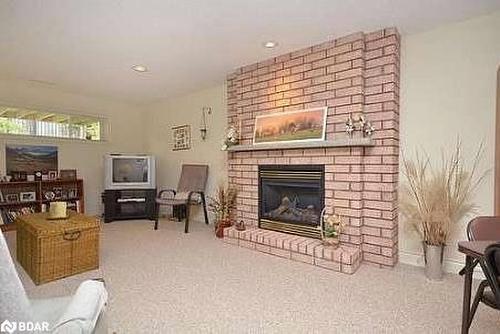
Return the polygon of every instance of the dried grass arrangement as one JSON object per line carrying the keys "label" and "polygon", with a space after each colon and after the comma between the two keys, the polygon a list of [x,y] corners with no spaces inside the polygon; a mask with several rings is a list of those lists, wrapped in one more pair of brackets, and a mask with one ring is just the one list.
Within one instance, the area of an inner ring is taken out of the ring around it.
{"label": "dried grass arrangement", "polygon": [[226,186],[220,184],[214,197],[210,196],[209,199],[209,210],[215,214],[216,222],[216,226],[223,222],[227,223],[231,222],[233,210],[236,208],[236,200],[237,192],[233,187]]}
{"label": "dried grass arrangement", "polygon": [[402,161],[403,165],[402,172],[407,182],[402,187],[402,197],[400,203],[400,210],[407,220],[417,231],[425,244],[435,246],[445,246],[453,226],[466,216],[474,212],[476,207],[472,200],[473,194],[486,175],[488,171],[478,174],[478,167],[483,151],[482,144],[478,149],[471,165],[467,165],[462,158],[462,146],[460,140],[457,140],[456,147],[450,155],[442,154],[442,164],[437,168],[432,168],[428,154],[417,154],[414,161],[408,159],[402,153]]}

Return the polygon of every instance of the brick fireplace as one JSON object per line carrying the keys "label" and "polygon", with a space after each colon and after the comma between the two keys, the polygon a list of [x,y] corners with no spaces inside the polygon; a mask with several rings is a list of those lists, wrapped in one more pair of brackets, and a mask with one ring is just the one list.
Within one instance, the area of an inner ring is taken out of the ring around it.
{"label": "brick fireplace", "polygon": [[[238,69],[227,78],[228,123],[241,125],[241,145],[247,149],[228,151],[228,182],[239,190],[236,217],[250,227],[246,232],[226,231],[228,241],[276,255],[300,260],[332,269],[350,273],[354,272],[361,261],[381,266],[394,266],[398,260],[398,230],[397,197],[399,142],[399,36],[396,29],[390,28],[368,33],[356,33]],[[322,246],[319,240],[260,229],[262,213],[259,209],[259,170],[266,165],[318,165],[324,170],[323,200],[327,212],[341,214],[347,226],[341,236],[341,247],[335,250]],[[328,107],[326,141],[338,143],[333,145],[292,148],[281,146],[251,149],[255,117],[262,114],[304,109],[317,107]],[[375,131],[371,138],[363,138],[358,130],[350,140],[345,132],[345,123],[350,113],[353,117],[362,113],[374,125]]]}

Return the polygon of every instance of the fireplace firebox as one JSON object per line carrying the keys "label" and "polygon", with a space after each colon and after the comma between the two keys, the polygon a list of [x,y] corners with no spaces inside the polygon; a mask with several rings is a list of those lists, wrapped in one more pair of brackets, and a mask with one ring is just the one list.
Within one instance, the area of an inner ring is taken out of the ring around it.
{"label": "fireplace firebox", "polygon": [[324,204],[324,165],[260,165],[259,170],[259,228],[316,238],[321,238],[320,227],[320,217]]}

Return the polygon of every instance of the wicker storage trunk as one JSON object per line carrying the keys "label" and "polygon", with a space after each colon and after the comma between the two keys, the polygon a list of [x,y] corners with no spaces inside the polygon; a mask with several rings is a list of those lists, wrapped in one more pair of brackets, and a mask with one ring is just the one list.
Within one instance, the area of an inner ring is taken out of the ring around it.
{"label": "wicker storage trunk", "polygon": [[87,216],[70,211],[69,218],[62,220],[48,220],[48,213],[38,213],[20,216],[16,219],[17,239],[17,259],[22,266],[37,285],[86,271],[98,268],[99,264],[99,239],[100,223],[97,218]]}

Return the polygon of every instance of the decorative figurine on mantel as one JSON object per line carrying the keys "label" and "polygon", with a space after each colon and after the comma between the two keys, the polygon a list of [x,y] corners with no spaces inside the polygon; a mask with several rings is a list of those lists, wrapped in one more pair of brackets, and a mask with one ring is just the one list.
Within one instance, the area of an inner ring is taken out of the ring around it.
{"label": "decorative figurine on mantel", "polygon": [[225,151],[230,147],[238,144],[239,142],[240,131],[234,125],[230,125],[226,130],[226,134],[224,140],[224,142],[221,148],[224,152]]}
{"label": "decorative figurine on mantel", "polygon": [[355,128],[353,120],[351,116],[351,114],[349,114],[349,116],[347,120],[345,126],[346,124],[346,133],[350,139],[351,138],[352,138]]}
{"label": "decorative figurine on mantel", "polygon": [[367,121],[365,124],[363,135],[366,137],[371,137],[373,133],[375,130],[375,128],[370,121]]}
{"label": "decorative figurine on mantel", "polygon": [[350,113],[346,122],[346,133],[350,139],[352,138],[355,131],[357,130],[361,131],[363,137],[371,137],[375,129],[372,123],[366,119],[365,115],[361,114],[357,115],[353,118]]}

